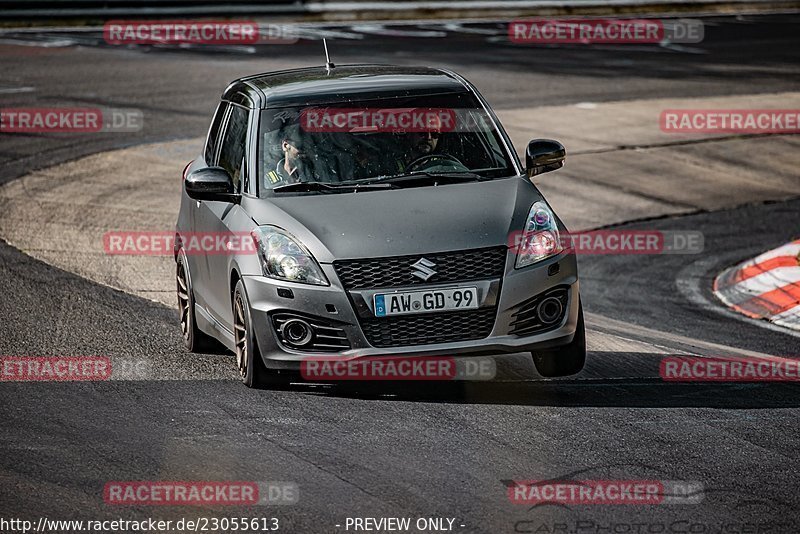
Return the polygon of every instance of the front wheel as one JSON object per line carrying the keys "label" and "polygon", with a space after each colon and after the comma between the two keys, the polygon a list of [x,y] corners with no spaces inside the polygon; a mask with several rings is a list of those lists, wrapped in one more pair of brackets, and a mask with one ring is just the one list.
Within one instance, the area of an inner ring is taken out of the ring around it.
{"label": "front wheel", "polygon": [[238,370],[243,383],[250,388],[285,385],[287,381],[275,371],[268,370],[262,360],[255,337],[249,306],[243,284],[240,279],[235,287],[232,299],[235,351]]}
{"label": "front wheel", "polygon": [[547,378],[574,375],[580,372],[584,367],[586,356],[585,328],[582,307],[579,302],[578,320],[573,341],[566,345],[552,349],[542,350],[532,353],[534,364],[540,375]]}

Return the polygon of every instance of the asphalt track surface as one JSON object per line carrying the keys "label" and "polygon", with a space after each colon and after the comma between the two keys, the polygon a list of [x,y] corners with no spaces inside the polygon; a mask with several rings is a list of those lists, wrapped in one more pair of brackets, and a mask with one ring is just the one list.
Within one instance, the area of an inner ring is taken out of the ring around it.
{"label": "asphalt track surface", "polygon": [[[5,383],[0,386],[0,517],[75,519],[218,517],[278,517],[283,532],[343,532],[346,517],[453,517],[456,532],[795,532],[800,528],[797,421],[800,389],[788,384],[680,385],[658,379],[658,352],[591,351],[587,369],[575,379],[424,387],[408,385],[296,385],[280,391],[248,390],[235,380],[231,355],[219,354],[195,363],[182,347],[176,312],[54,268],[0,243],[0,355],[105,355],[142,359],[171,376],[197,364],[209,380],[182,379],[67,383]],[[660,47],[518,48],[487,42],[485,35],[456,33],[446,38],[399,37],[336,41],[336,62],[372,61],[445,65],[466,74],[496,107],[590,101],[788,91],[800,86],[798,16],[713,20],[703,43],[685,51]],[[164,50],[120,50],[90,46],[53,48],[1,46],[4,88],[32,87],[31,91],[0,94],[4,106],[84,104],[142,108],[147,114],[147,126],[140,134],[0,136],[0,180],[8,181],[36,169],[119,146],[202,135],[219,92],[230,79],[258,70],[318,63],[319,42],[305,41],[278,51],[266,48],[251,54]],[[703,231],[706,253],[695,256],[581,256],[583,302],[590,327],[659,348],[661,355],[683,350],[711,355],[725,347],[777,355],[798,355],[799,337],[739,319],[718,306],[709,290],[711,278],[722,268],[797,236],[800,202],[788,201],[633,223],[630,228]],[[293,481],[300,486],[300,502],[291,506],[268,508],[115,507],[103,504],[102,486],[110,480],[224,480]],[[551,478],[700,481],[706,489],[700,504],[644,506],[528,506],[509,503],[507,481]]]}

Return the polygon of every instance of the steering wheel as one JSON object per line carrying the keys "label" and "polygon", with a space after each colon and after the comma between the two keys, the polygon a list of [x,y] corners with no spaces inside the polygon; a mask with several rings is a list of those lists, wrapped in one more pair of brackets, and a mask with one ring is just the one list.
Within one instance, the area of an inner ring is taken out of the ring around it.
{"label": "steering wheel", "polygon": [[406,172],[412,172],[426,170],[432,170],[433,167],[451,167],[450,171],[456,172],[469,170],[462,162],[452,155],[446,154],[428,154],[420,157],[411,162],[405,169]]}

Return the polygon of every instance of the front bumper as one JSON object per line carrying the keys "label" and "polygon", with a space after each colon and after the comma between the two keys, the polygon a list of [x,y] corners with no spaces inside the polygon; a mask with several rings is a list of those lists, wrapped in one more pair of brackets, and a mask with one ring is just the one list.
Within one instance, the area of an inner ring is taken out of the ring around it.
{"label": "front bumper", "polygon": [[[514,252],[509,250],[502,279],[469,282],[425,285],[387,290],[360,290],[347,292],[342,285],[332,265],[323,263],[322,268],[332,285],[325,287],[280,281],[260,276],[244,276],[243,280],[251,310],[252,321],[261,354],[266,366],[273,369],[299,370],[302,360],[322,355],[349,358],[384,356],[475,356],[527,352],[564,345],[572,341],[578,321],[579,287],[575,255],[567,252],[519,270],[514,269]],[[438,287],[478,287],[481,308],[497,307],[492,331],[484,338],[449,342],[376,348],[370,344],[358,319],[372,314],[372,294],[380,292],[429,289]],[[332,353],[295,350],[280,342],[270,315],[281,312],[295,313],[314,317],[334,324],[346,334],[350,348]],[[514,316],[527,301],[533,297],[558,287],[566,287],[567,299],[563,318],[545,330],[529,335],[512,334]],[[286,289],[290,289],[294,297],[286,298]]]}

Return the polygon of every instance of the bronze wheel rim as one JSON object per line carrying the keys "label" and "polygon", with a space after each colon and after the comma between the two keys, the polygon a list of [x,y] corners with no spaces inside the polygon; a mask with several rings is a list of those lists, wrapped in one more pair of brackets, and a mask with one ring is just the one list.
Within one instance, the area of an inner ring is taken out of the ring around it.
{"label": "bronze wheel rim", "polygon": [[188,341],[190,334],[190,311],[189,293],[187,279],[185,269],[182,261],[179,261],[177,265],[176,282],[177,280],[177,294],[179,307],[181,328],[184,339]]}
{"label": "bronze wheel rim", "polygon": [[237,366],[241,377],[244,378],[247,373],[247,354],[248,350],[247,329],[246,319],[243,300],[241,294],[237,292],[234,299],[234,332]]}

